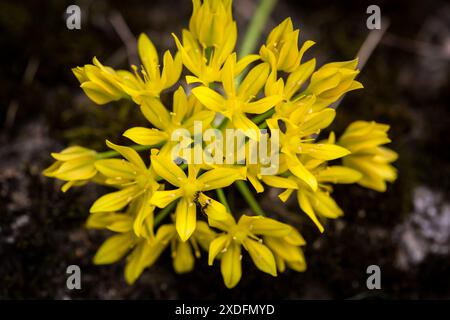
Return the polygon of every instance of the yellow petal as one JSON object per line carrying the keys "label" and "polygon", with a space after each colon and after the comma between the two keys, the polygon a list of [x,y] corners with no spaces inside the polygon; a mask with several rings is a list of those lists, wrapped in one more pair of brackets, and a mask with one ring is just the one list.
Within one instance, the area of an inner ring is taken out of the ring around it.
{"label": "yellow petal", "polygon": [[182,68],[182,60],[180,54],[176,54],[174,59],[170,52],[166,50],[163,57],[163,65],[164,65],[161,76],[161,84],[163,89],[169,88],[175,84],[179,79],[181,74]]}
{"label": "yellow petal", "polygon": [[[197,221],[197,225],[194,234],[195,239],[205,251],[209,250],[210,243],[214,240],[216,236],[216,232],[213,231],[209,226],[207,222],[203,221]],[[196,252],[196,257],[198,256]]]}
{"label": "yellow petal", "polygon": [[93,260],[94,264],[100,265],[103,264],[110,264],[116,262],[122,258],[130,248],[132,246],[133,240],[130,233],[125,233],[110,237],[101,245],[96,254]]}
{"label": "yellow petal", "polygon": [[284,272],[286,268],[286,264],[284,260],[278,255],[275,253],[274,252],[274,256],[276,263],[278,271],[282,273],[283,272]]}
{"label": "yellow petal", "polygon": [[388,162],[393,162],[397,160],[398,158],[398,154],[394,151],[388,148],[384,147],[378,147],[377,150],[377,156],[381,158],[383,161]]}
{"label": "yellow petal", "polygon": [[289,236],[284,237],[284,240],[290,244],[297,246],[302,246],[306,244],[306,242],[302,235],[296,229],[292,227],[291,232],[287,235]]}
{"label": "yellow petal", "polygon": [[235,69],[235,74],[236,76],[240,74],[246,69],[248,65],[260,59],[260,56],[255,54],[251,54],[243,57],[237,62]]}
{"label": "yellow petal", "polygon": [[311,133],[315,133],[319,130],[323,129],[329,126],[333,121],[337,112],[333,109],[328,108],[321,111],[313,114],[305,120],[305,121],[300,127],[302,131],[306,134]]}
{"label": "yellow petal", "polygon": [[291,195],[293,193],[294,189],[286,189],[285,191],[278,195],[278,197],[279,197],[281,201],[286,202]]}
{"label": "yellow petal", "polygon": [[204,85],[207,86],[207,83],[200,79],[200,78],[193,76],[188,75],[185,77],[187,84],[190,84],[199,83]]}
{"label": "yellow petal", "polygon": [[182,198],[177,205],[175,213],[176,215],[176,229],[179,235],[181,240],[184,241],[188,240],[192,234],[195,230],[196,226],[196,208],[195,203],[187,201],[186,199]]}
{"label": "yellow petal", "polygon": [[238,223],[239,226],[244,226],[252,231],[253,234],[258,235],[265,235],[277,237],[283,237],[288,235],[291,231],[292,227],[286,224],[280,222],[274,219],[264,217],[260,216],[250,216],[242,215]]}
{"label": "yellow petal", "polygon": [[209,88],[204,86],[200,86],[193,89],[192,90],[193,95],[207,108],[213,111],[218,112],[222,112],[224,111],[225,99],[219,94],[213,90]]}
{"label": "yellow petal", "polygon": [[246,167],[241,167],[237,168],[216,168],[208,171],[203,174],[196,180],[204,184],[202,191],[214,190],[215,189],[227,187],[237,180],[245,180],[246,176]]}
{"label": "yellow petal", "polygon": [[133,221],[131,217],[127,215],[123,214],[112,214],[111,217],[112,215],[111,221],[107,224],[106,228],[109,230],[116,232],[123,233],[130,231],[132,228]]}
{"label": "yellow petal", "polygon": [[247,174],[247,178],[248,180],[254,188],[257,193],[260,193],[264,191],[264,187],[263,186],[258,179],[256,175],[251,174]]}
{"label": "yellow petal", "polygon": [[128,284],[134,283],[144,269],[151,266],[158,258],[169,243],[172,238],[176,235],[175,228],[171,225],[162,225],[158,230],[154,240],[149,241],[145,240],[141,241],[129,257],[125,270],[125,278]]}
{"label": "yellow petal", "polygon": [[277,188],[288,189],[297,189],[298,187],[296,183],[291,179],[285,178],[283,177],[266,175],[262,177],[263,182],[270,186]]}
{"label": "yellow petal", "polygon": [[240,280],[242,275],[241,262],[241,250],[239,245],[233,242],[232,242],[223,255],[221,261],[221,271],[224,281],[226,287],[231,288],[235,287]]}
{"label": "yellow petal", "polygon": [[236,58],[236,54],[234,53],[228,57],[221,71],[221,75],[222,83],[224,90],[227,95],[228,98],[235,97],[236,93],[235,86],[235,72]]}
{"label": "yellow petal", "polygon": [[147,120],[157,128],[163,130],[169,125],[171,120],[169,112],[167,110],[160,100],[156,98],[149,98],[143,100],[140,107],[141,111]]}
{"label": "yellow petal", "polygon": [[57,161],[53,163],[42,172],[46,177],[55,177],[55,175],[54,175],[61,166],[64,163],[61,161]]}
{"label": "yellow petal", "polygon": [[134,221],[133,227],[134,231],[137,236],[143,236],[145,231],[144,228],[147,228],[151,237],[154,237],[153,230],[153,224],[154,218],[153,214],[154,208],[150,201],[151,194],[147,191],[141,198],[139,207],[136,215]]}
{"label": "yellow petal", "polygon": [[76,67],[71,69],[73,73],[76,77],[79,82],[82,83],[88,81],[90,81],[89,80],[86,75],[84,69],[84,67]]}
{"label": "yellow petal", "polygon": [[173,266],[176,272],[180,274],[189,272],[193,270],[195,261],[192,251],[191,246],[188,242],[177,241],[177,242],[173,258]]}
{"label": "yellow petal", "polygon": [[212,241],[211,242],[209,248],[209,252],[208,263],[209,265],[213,265],[214,260],[218,254],[224,251],[228,245],[229,243],[229,236],[226,234],[224,234],[219,236]]}
{"label": "yellow petal", "polygon": [[83,156],[85,157],[80,157],[73,160],[70,160],[63,163],[61,165],[53,174],[56,178],[63,180],[86,180],[91,178],[96,175],[97,171],[94,166],[94,162],[91,156]]}
{"label": "yellow petal", "polygon": [[303,181],[309,186],[310,186],[313,191],[317,190],[318,185],[315,176],[307,169],[305,167],[297,158],[293,159],[291,158],[289,162],[290,162],[289,167],[289,171]]}
{"label": "yellow petal", "polygon": [[150,201],[151,203],[159,208],[164,208],[169,204],[177,199],[183,195],[183,191],[180,189],[174,189],[176,190],[156,191],[154,192],[152,196]]}
{"label": "yellow petal", "polygon": [[315,144],[302,144],[302,152],[305,153],[314,158],[324,160],[332,160],[340,158],[350,154],[350,151],[344,148],[337,145],[324,143],[317,143]]}
{"label": "yellow petal", "polygon": [[335,219],[336,218],[343,215],[342,211],[331,196],[327,193],[319,191],[314,195],[316,201],[313,202],[313,206],[319,214],[327,218]]}
{"label": "yellow petal", "polygon": [[95,166],[98,171],[106,177],[115,179],[119,183],[123,182],[123,180],[134,180],[137,174],[135,166],[129,162],[122,159],[102,159],[104,160],[99,160],[95,162]]}
{"label": "yellow petal", "polygon": [[287,261],[287,265],[290,266],[288,267],[298,272],[302,272],[306,271],[307,267],[306,261],[303,258],[303,261]]}
{"label": "yellow petal", "polygon": [[148,251],[152,250],[152,247],[147,241],[143,240],[136,247],[128,258],[125,268],[125,279],[128,284],[132,284],[136,281],[147,265],[145,263],[144,257],[149,254]]}
{"label": "yellow petal", "polygon": [[234,114],[231,120],[233,125],[236,129],[241,130],[243,134],[250,138],[254,140],[259,141],[260,137],[260,131],[257,125],[248,118],[247,117],[244,113],[238,113]]}
{"label": "yellow petal", "polygon": [[244,112],[249,113],[259,114],[263,113],[267,111],[273,107],[282,100],[281,96],[272,95],[272,96],[265,97],[256,101],[245,104],[242,109]]}
{"label": "yellow petal", "polygon": [[181,168],[176,165],[168,156],[163,156],[151,155],[151,166],[159,176],[173,185],[178,187],[182,185],[180,184],[187,179],[186,175]]}
{"label": "yellow petal", "polygon": [[173,119],[177,124],[181,124],[186,115],[189,111],[189,106],[186,94],[182,86],[180,86],[175,92],[173,95]]}
{"label": "yellow petal", "polygon": [[143,33],[141,33],[138,39],[138,50],[141,61],[145,68],[148,73],[151,74],[156,71],[157,67],[159,71],[159,62],[157,50],[149,38]]}
{"label": "yellow petal", "polygon": [[330,166],[325,169],[320,171],[317,176],[318,181],[321,182],[344,183],[350,184],[356,182],[361,179],[362,175],[358,171],[342,166]]}
{"label": "yellow petal", "polygon": [[139,188],[136,186],[132,186],[123,189],[119,191],[113,192],[105,195],[96,200],[90,209],[90,213],[99,212],[110,212],[119,210],[126,206],[139,192]]}
{"label": "yellow petal", "polygon": [[61,191],[65,193],[67,191],[72,187],[77,186],[82,186],[84,185],[89,181],[85,180],[80,181],[78,180],[72,180],[74,181],[69,181],[66,183],[61,187]]}
{"label": "yellow petal", "polygon": [[300,208],[305,212],[316,225],[321,233],[323,233],[324,229],[322,225],[319,221],[314,211],[310,201],[307,196],[305,192],[300,189],[297,193],[297,197]]}
{"label": "yellow petal", "polygon": [[315,68],[316,60],[312,59],[307,62],[300,64],[298,68],[288,76],[286,83],[285,90],[285,95],[287,99],[290,99],[301,87],[311,75]]}
{"label": "yellow petal", "polygon": [[77,158],[88,156],[94,157],[96,153],[95,151],[83,147],[77,146],[72,146],[65,149],[58,153],[51,153],[52,157],[56,159],[56,160],[65,161],[73,160]]}
{"label": "yellow petal", "polygon": [[88,218],[86,222],[86,227],[89,228],[100,229],[104,228],[113,222],[115,218],[113,213],[109,212],[99,212],[95,213],[91,213]]}
{"label": "yellow petal", "polygon": [[[178,38],[175,34],[171,33],[174,38],[177,48],[181,54],[181,56],[183,63],[189,71],[190,71],[195,75],[199,77],[201,73],[200,69],[200,65],[196,62],[195,55],[191,54],[193,50],[194,54],[196,49],[201,50],[196,47],[195,45],[195,49],[193,49],[188,52],[185,47],[181,44]],[[185,39],[190,36],[188,31],[183,31],[183,43],[186,43]]]}
{"label": "yellow petal", "polygon": [[[225,206],[219,202],[209,197],[202,193],[200,193],[198,197],[197,201],[201,207],[203,212],[207,215],[209,219],[220,221],[228,225],[234,224],[234,219],[231,214],[227,212],[227,210]],[[218,228],[222,230],[222,228]]]}
{"label": "yellow petal", "polygon": [[106,139],[106,143],[108,147],[116,151],[133,164],[140,170],[145,170],[147,169],[145,164],[142,159],[137,152],[133,149],[129,147],[122,146],[114,144],[107,140]]}
{"label": "yellow petal", "polygon": [[216,114],[215,112],[208,110],[204,110],[199,112],[195,112],[191,117],[184,122],[184,127],[192,133],[194,134],[195,130],[195,122],[197,121],[201,121],[203,126],[204,131],[209,126],[214,119]]}
{"label": "yellow petal", "polygon": [[123,135],[131,140],[136,143],[142,145],[157,145],[169,139],[167,133],[166,133],[154,128],[150,129],[142,127],[135,127],[124,131]]}
{"label": "yellow petal", "polygon": [[246,101],[250,98],[256,97],[256,96],[263,87],[267,80],[270,71],[270,67],[268,63],[261,63],[250,70],[249,72],[240,85],[238,91],[238,95],[242,100]]}
{"label": "yellow petal", "polygon": [[244,242],[245,247],[249,253],[253,261],[257,268],[264,272],[272,275],[273,276],[277,275],[276,265],[274,257],[271,251],[264,245],[256,241],[247,238]]}
{"label": "yellow petal", "polygon": [[105,104],[112,101],[119,100],[121,96],[118,96],[112,95],[107,92],[104,87],[100,86],[100,85],[90,81],[81,84],[80,86],[88,97],[93,101],[98,104],[100,105]]}
{"label": "yellow petal", "polygon": [[271,237],[269,236],[264,238],[264,243],[275,253],[280,256],[285,260],[290,261],[303,261],[303,257],[301,253],[301,249],[295,246],[288,243],[281,238]]}
{"label": "yellow petal", "polygon": [[172,238],[176,236],[176,232],[175,228],[173,224],[167,224],[160,226],[157,231],[155,238],[156,242],[166,245],[167,245]]}

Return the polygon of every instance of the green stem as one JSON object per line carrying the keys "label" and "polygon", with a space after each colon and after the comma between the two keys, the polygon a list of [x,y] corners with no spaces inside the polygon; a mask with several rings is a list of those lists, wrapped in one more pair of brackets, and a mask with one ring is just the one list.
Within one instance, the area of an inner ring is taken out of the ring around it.
{"label": "green stem", "polygon": [[254,123],[258,125],[262,123],[268,118],[272,116],[275,112],[275,108],[272,108],[267,111],[254,117],[251,119]]}
{"label": "green stem", "polygon": [[239,51],[239,58],[247,55],[253,53],[256,46],[263,30],[266,25],[268,19],[276,3],[276,0],[261,0],[255,12],[248,28],[245,34],[241,47]]}
{"label": "green stem", "polygon": [[261,123],[258,127],[260,129],[266,129],[268,127],[267,122],[265,122]]}
{"label": "green stem", "polygon": [[216,189],[216,192],[219,200],[226,208],[228,212],[231,212],[231,210],[226,198],[224,191],[222,188],[218,188],[220,189]]}
{"label": "green stem", "polygon": [[[109,150],[111,151],[108,151],[97,153],[97,159],[104,159],[113,157],[121,155],[116,151],[114,150]],[[161,145],[131,145],[129,147],[139,152],[142,151],[151,150],[149,149],[154,148],[159,146]]]}
{"label": "green stem", "polygon": [[171,203],[160,211],[157,215],[154,220],[154,227],[157,227],[163,220],[166,216],[172,212],[176,205],[178,201],[177,200],[172,202]]}
{"label": "green stem", "polygon": [[236,180],[235,183],[238,189],[250,207],[254,212],[255,213],[262,216],[266,216],[264,212],[254,197],[248,186],[246,182],[242,180]]}

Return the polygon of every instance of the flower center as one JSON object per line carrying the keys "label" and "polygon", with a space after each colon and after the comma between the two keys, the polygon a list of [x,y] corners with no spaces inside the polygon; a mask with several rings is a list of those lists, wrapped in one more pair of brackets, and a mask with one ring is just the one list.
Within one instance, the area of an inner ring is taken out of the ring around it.
{"label": "flower center", "polygon": [[182,189],[184,193],[184,196],[190,199],[194,199],[196,195],[196,193],[202,189],[202,187],[198,181],[192,180],[187,180],[184,185],[181,186]]}
{"label": "flower center", "polygon": [[249,235],[249,231],[248,230],[243,228],[238,225],[232,227],[229,233],[232,235],[233,239],[238,241],[242,243],[248,236]]}
{"label": "flower center", "polygon": [[153,181],[149,174],[141,174],[136,177],[136,182],[137,184],[142,190],[147,189],[150,187],[151,187]]}
{"label": "flower center", "polygon": [[227,106],[227,110],[225,111],[231,115],[241,112],[242,108],[242,101],[239,100],[235,98],[231,98],[233,99],[228,100]]}

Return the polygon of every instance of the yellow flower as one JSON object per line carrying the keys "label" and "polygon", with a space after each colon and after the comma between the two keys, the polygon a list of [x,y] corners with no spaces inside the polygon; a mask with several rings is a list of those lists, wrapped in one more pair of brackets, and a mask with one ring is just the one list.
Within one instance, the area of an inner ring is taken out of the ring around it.
{"label": "yellow flower", "polygon": [[173,267],[177,273],[184,273],[192,271],[194,267],[195,260],[192,248],[194,249],[195,257],[200,258],[200,247],[206,251],[208,250],[210,242],[214,239],[215,233],[208,227],[207,223],[200,220],[193,235],[187,243],[180,240],[173,224],[166,224],[159,227],[154,238],[148,241],[140,241],[137,245],[134,251],[130,255],[125,270],[125,278],[129,284],[134,283],[145,268],[151,267],[170,243],[171,246]]}
{"label": "yellow flower", "polygon": [[290,233],[283,237],[265,236],[264,235],[263,240],[266,245],[272,252],[275,258],[276,263],[278,271],[283,273],[286,268],[286,264],[290,268],[296,271],[301,272],[306,271],[306,261],[302,250],[299,246],[304,246],[306,243],[304,239],[296,229],[292,228],[291,229]]}
{"label": "yellow flower", "polygon": [[138,50],[142,65],[141,72],[142,78],[137,71],[137,68],[133,65],[134,75],[128,72],[127,77],[123,76],[120,85],[125,92],[132,97],[137,104],[141,104],[144,99],[149,98],[158,97],[163,90],[172,87],[178,81],[182,70],[182,66],[181,57],[177,54],[174,59],[170,52],[166,51],[163,56],[163,67],[160,71],[160,64],[157,51],[150,39],[143,33],[139,35],[138,44]]}
{"label": "yellow flower", "polygon": [[[203,48],[188,30],[183,30],[182,35],[182,44],[177,36],[173,34],[176,45],[181,55],[184,66],[195,76],[185,76],[188,84],[199,82],[207,86],[212,83],[221,81],[222,68],[226,60],[233,52],[237,35],[237,31],[234,23],[232,28],[230,28],[228,34],[224,35],[226,40],[223,45],[215,47]],[[247,55],[241,59],[236,63],[235,74],[236,76],[242,72],[249,64],[259,59],[259,55]]]}
{"label": "yellow flower", "polygon": [[361,178],[361,174],[355,170],[341,166],[326,166],[323,160],[310,159],[306,161],[304,167],[314,178],[317,182],[317,188],[314,190],[303,180],[293,175],[287,177],[269,176],[263,177],[263,181],[270,186],[278,188],[287,188],[279,197],[284,203],[294,191],[297,191],[297,198],[299,206],[317,226],[320,232],[324,232],[324,228],[318,216],[331,219],[335,219],[344,214],[329,193],[333,190],[328,183],[340,183],[345,184],[354,183]]}
{"label": "yellow flower", "polygon": [[196,200],[201,192],[222,188],[228,186],[237,180],[245,179],[245,167],[239,168],[215,168],[205,172],[199,176],[199,168],[193,165],[188,165],[188,177],[168,156],[152,155],[151,158],[152,167],[158,175],[172,185],[178,187],[178,189],[160,191],[156,191],[151,198],[151,203],[160,208],[164,208],[170,203],[180,198],[175,211],[175,217],[176,229],[182,241],[187,241],[194,231],[196,226]]}
{"label": "yellow flower", "polygon": [[205,86],[195,87],[192,92],[203,105],[211,110],[222,114],[229,119],[234,128],[242,130],[244,134],[252,139],[259,141],[259,127],[247,117],[246,113],[260,114],[265,112],[271,108],[281,100],[281,96],[268,96],[258,100],[254,100],[258,93],[264,85],[268,77],[270,68],[267,63],[263,63],[256,66],[249,72],[237,89],[235,83],[236,56],[234,53],[227,60],[223,68],[222,75],[222,82],[226,97],[224,97],[212,89]]}
{"label": "yellow flower", "polygon": [[335,110],[331,109],[326,109],[319,112],[310,113],[307,105],[305,108],[299,108],[293,113],[289,119],[284,119],[285,128],[284,133],[280,126],[280,121],[275,118],[266,120],[270,130],[278,130],[280,137],[280,149],[281,153],[280,157],[284,157],[290,172],[307,184],[313,191],[317,190],[317,180],[314,176],[305,166],[299,157],[301,155],[306,155],[312,158],[320,160],[333,160],[344,156],[350,153],[348,150],[333,143],[324,142],[318,143],[314,141],[313,135],[318,133],[322,129],[328,126],[333,120],[335,116]]}
{"label": "yellow flower", "polygon": [[97,104],[105,104],[112,101],[116,101],[127,96],[120,84],[122,77],[126,77],[128,72],[120,70],[116,71],[109,67],[103,66],[95,56],[93,59],[93,65],[88,64],[83,67],[77,67],[72,69],[72,71],[80,83],[80,86],[88,97]]}
{"label": "yellow flower", "polygon": [[164,248],[160,249],[159,244],[168,241],[168,232],[164,226],[159,229],[154,239],[138,238],[133,230],[133,220],[132,215],[128,214],[106,213],[92,213],[88,220],[87,226],[93,228],[107,228],[118,233],[108,238],[100,247],[95,255],[93,260],[94,264],[101,265],[111,264],[116,262],[123,258],[127,253],[131,251],[127,258],[125,269],[125,278],[127,283],[131,284],[135,282],[145,268],[153,263],[157,258]]}
{"label": "yellow flower", "polygon": [[[221,220],[216,220],[209,218],[209,225],[224,232],[211,242],[209,250],[209,265],[212,265],[215,258],[220,254],[221,264],[221,271],[225,285],[229,288],[233,288],[240,281],[242,273],[241,266],[241,245],[247,251],[258,269],[273,276],[277,276],[277,269],[274,255],[264,242],[263,238],[258,238],[258,236],[279,237],[284,237],[290,234],[292,230],[290,226],[269,218],[258,216],[250,216],[242,215],[237,223],[229,212],[226,217]],[[204,210],[209,217],[209,211],[215,208],[205,205]],[[221,209],[222,212],[226,209]],[[291,257],[296,259],[298,257]]]}
{"label": "yellow flower", "polygon": [[[192,16],[189,25],[189,30],[182,30],[182,43],[175,34],[172,34],[175,40],[176,45],[181,55],[183,63],[186,67],[194,76],[187,75],[186,78],[188,83],[200,82],[207,86],[211,83],[221,80],[221,69],[226,59],[233,53],[237,38],[237,27],[235,22],[232,17],[232,0],[205,0],[202,4],[200,0],[193,0],[194,7]],[[236,75],[240,73],[251,63],[259,59],[259,55],[247,55],[238,62],[236,68]]]}
{"label": "yellow flower", "polygon": [[103,66],[95,57],[93,61],[95,65],[88,65],[71,69],[81,84],[81,87],[91,100],[99,104],[103,104],[123,98],[127,97],[131,97],[137,104],[141,104],[142,100],[149,97],[158,97],[162,90],[172,87],[180,77],[182,66],[181,58],[177,55],[173,58],[169,51],[165,52],[163,58],[163,68],[161,72],[160,67],[158,54],[153,44],[145,34],[140,34],[138,41],[138,49],[142,64],[141,72],[142,76],[138,73],[136,66],[133,66],[134,74],[128,71],[122,70],[116,71],[112,68]]}
{"label": "yellow flower", "polygon": [[[175,236],[172,241],[172,254],[173,264],[174,270],[178,273],[184,273],[192,271],[194,267],[194,255],[195,254],[195,258],[200,258],[201,254],[200,253],[199,246],[205,251],[209,251],[209,246],[211,242],[216,236],[215,232],[211,230],[206,222],[202,221],[198,221],[195,230],[193,234],[189,239],[189,241],[182,241],[178,235]],[[192,253],[192,249],[194,249],[194,253]]]}
{"label": "yellow flower", "polygon": [[88,218],[87,226],[91,228],[107,228],[118,233],[108,238],[100,247],[95,255],[93,260],[94,264],[101,265],[111,264],[116,262],[123,258],[130,250],[131,252],[128,256],[125,269],[125,277],[128,283],[132,283],[137,279],[144,269],[145,256],[151,248],[148,241],[144,238],[138,238],[133,231],[133,220],[131,216],[127,214],[107,213],[94,213]]}
{"label": "yellow flower", "polygon": [[65,192],[72,186],[79,186],[85,184],[96,176],[97,172],[95,165],[97,158],[97,153],[92,150],[78,146],[73,146],[65,149],[58,153],[51,153],[52,157],[57,160],[49,167],[43,171],[43,174],[48,177],[56,178],[62,180],[69,181],[62,186],[61,190]]}
{"label": "yellow flower", "polygon": [[[275,163],[274,159],[279,151],[278,148],[278,144],[273,144],[276,148],[272,150],[272,143],[271,138],[268,138],[266,154],[260,154],[257,150],[250,147],[251,141],[248,141],[240,147],[246,149],[242,152],[238,146],[236,153],[236,163],[245,163],[246,169],[247,179],[253,187],[257,193],[261,193],[264,191],[264,187],[261,182],[262,177],[269,176],[269,177],[274,175],[276,170],[280,173],[285,172],[287,169],[286,157],[278,157],[278,162]],[[246,156],[242,159],[238,156]]]}
{"label": "yellow flower", "polygon": [[[300,93],[301,94],[296,95],[301,87],[308,81],[311,75],[314,71],[316,63],[315,59],[312,59],[304,63],[301,63],[293,72],[289,74],[286,80],[285,85],[282,79],[277,79],[272,72],[267,85],[267,90],[274,90],[281,91],[286,102],[286,106],[284,108],[280,106],[278,112],[282,111],[283,109],[287,109],[288,113],[281,116],[288,117],[292,111],[296,109],[294,105],[304,100],[304,103],[314,103],[316,98],[313,96]],[[311,99],[314,99],[312,102]]]}
{"label": "yellow flower", "polygon": [[234,32],[234,40],[237,37],[236,24],[232,16],[232,0],[193,0],[193,12],[189,22],[189,29],[193,36],[204,48],[215,47],[219,47],[228,41],[227,36],[229,36],[230,32]]}
{"label": "yellow flower", "polygon": [[173,138],[172,136],[175,131],[181,129],[185,129],[189,131],[190,135],[194,135],[194,121],[202,121],[202,130],[207,130],[215,116],[214,112],[207,110],[202,110],[202,107],[194,96],[187,97],[183,88],[181,86],[174,92],[173,99],[173,113],[168,111],[159,99],[154,98],[145,100],[140,107],[143,114],[146,118],[155,128],[135,127],[127,130],[123,135],[135,142],[142,145],[156,145],[164,143],[161,153],[165,153],[166,150],[170,152],[171,148],[178,142],[173,140],[173,143],[166,143]]}
{"label": "yellow flower", "polygon": [[376,190],[383,193],[386,189],[386,181],[393,182],[397,179],[397,171],[390,163],[394,162],[398,157],[397,153],[390,149],[382,146],[387,143],[391,142],[387,134],[390,125],[381,124],[375,122],[357,121],[349,125],[338,141],[339,144],[351,151],[351,154],[343,158],[343,164],[360,172],[363,176],[357,183],[364,187]]}
{"label": "yellow flower", "polygon": [[90,209],[90,213],[105,212],[112,212],[120,210],[132,202],[132,206],[135,217],[133,225],[133,229],[137,236],[143,236],[145,233],[144,226],[147,226],[151,236],[153,235],[153,216],[154,206],[150,204],[150,199],[154,192],[159,186],[155,179],[154,173],[146,166],[137,152],[132,148],[116,145],[108,141],[107,145],[122,155],[127,160],[121,159],[108,159],[98,160],[95,165],[98,171],[102,173],[106,178],[106,184],[119,188],[120,190],[105,195],[96,200]]}
{"label": "yellow flower", "polygon": [[266,44],[261,47],[260,52],[261,59],[269,63],[272,58],[269,56],[273,55],[276,65],[277,70],[288,72],[293,72],[299,65],[303,55],[310,47],[314,45],[314,42],[309,40],[304,43],[300,50],[298,48],[299,29],[294,30],[291,18],[287,18],[279,25],[271,31],[266,41]]}
{"label": "yellow flower", "polygon": [[[332,197],[333,185],[355,183],[380,191],[386,190],[386,181],[393,182],[397,174],[391,163],[397,159],[397,153],[382,146],[389,142],[387,125],[362,121],[352,122],[336,144],[333,132],[324,142],[316,140],[321,131],[329,126],[337,113],[330,105],[339,100],[345,93],[363,87],[356,79],[358,60],[328,63],[316,70],[316,60],[302,61],[304,54],[315,42],[307,40],[299,46],[299,30],[294,28],[289,17],[272,30],[257,54],[245,55],[238,60],[235,50],[237,38],[237,25],[232,15],[232,0],[193,0],[193,10],[188,29],[183,29],[180,39],[172,33],[178,51],[174,56],[167,50],[161,58],[151,40],[144,33],[139,36],[137,46],[141,63],[130,71],[113,69],[103,65],[94,56],[93,63],[72,69],[86,95],[97,104],[104,104],[124,98],[137,104],[150,125],[128,129],[122,134],[139,145],[128,147],[105,142],[113,151],[99,153],[79,146],[70,147],[52,155],[57,161],[43,171],[44,175],[66,181],[61,190],[93,182],[111,187],[114,191],[100,197],[92,204],[86,227],[98,229],[106,229],[115,233],[100,246],[92,262],[99,265],[115,263],[126,256],[124,275],[127,283],[133,284],[146,268],[150,268],[170,245],[173,269],[178,273],[191,272],[202,249],[208,252],[208,264],[212,265],[215,259],[220,260],[221,273],[226,287],[235,288],[242,276],[242,248],[246,251],[257,268],[273,276],[289,268],[301,272],[307,269],[302,247],[306,244],[300,233],[293,227],[265,216],[246,183],[236,180],[248,180],[258,194],[267,186],[282,189],[278,196],[284,203],[295,192],[300,210],[323,232],[326,220],[340,217],[344,213]],[[235,219],[226,200],[226,188],[235,182],[240,193],[257,216],[242,215]],[[189,70],[186,90],[180,80],[183,65]],[[146,164],[136,150],[149,150],[150,164]],[[243,42],[245,52],[251,52],[253,44],[250,37]],[[163,91],[178,86],[169,100]],[[211,198],[209,192],[216,190],[220,202]],[[227,128],[235,128],[232,145]],[[203,215],[207,222],[197,219],[197,206]],[[342,165],[327,163],[342,157]],[[213,120],[223,120],[210,131]],[[160,225],[170,215],[172,223]],[[226,132],[226,143],[221,139]],[[259,131],[267,127],[269,132]]]}
{"label": "yellow flower", "polygon": [[359,72],[356,68],[358,63],[358,59],[353,59],[355,60],[340,62],[327,63],[312,74],[310,83],[309,85],[303,94],[308,94],[312,93],[316,96],[316,100],[314,104],[314,111],[320,111],[339,99],[344,93],[354,90],[363,88],[363,85],[359,82],[354,80]]}

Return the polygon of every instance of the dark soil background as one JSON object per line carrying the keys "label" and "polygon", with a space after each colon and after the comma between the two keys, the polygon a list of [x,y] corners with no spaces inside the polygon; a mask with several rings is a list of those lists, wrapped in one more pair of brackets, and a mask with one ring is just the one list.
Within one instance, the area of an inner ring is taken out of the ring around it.
{"label": "dark soil background", "polygon": [[[146,32],[161,50],[175,47],[169,32],[178,32],[187,25],[191,10],[190,1],[7,1],[0,1],[0,124],[0,298],[13,299],[45,298],[56,299],[137,299],[213,298],[344,299],[450,298],[450,204],[449,200],[450,148],[449,120],[450,4],[446,1],[379,1],[384,23],[391,22],[388,30],[371,55],[359,78],[366,89],[348,94],[339,106],[337,119],[332,129],[339,133],[352,121],[359,119],[380,121],[391,125],[392,148],[401,154],[396,164],[400,178],[382,194],[354,186],[337,187],[335,196],[347,215],[338,221],[330,221],[322,237],[293,204],[287,208],[275,199],[277,192],[266,193],[260,200],[264,208],[300,228],[309,243],[305,251],[309,267],[306,273],[285,272],[274,279],[261,273],[244,258],[243,279],[235,289],[227,290],[223,284],[218,266],[208,267],[205,258],[198,260],[194,272],[181,276],[174,273],[169,255],[163,255],[155,266],[145,272],[135,286],[128,286],[123,279],[123,264],[98,267],[90,262],[107,233],[84,229],[90,203],[105,189],[94,186],[75,188],[64,194],[59,191],[60,184],[41,175],[41,170],[51,163],[50,152],[60,150],[70,143],[103,150],[105,137],[116,141],[125,128],[145,123],[136,108],[126,103],[97,107],[84,96],[69,68],[87,63],[96,55],[105,65],[128,68],[127,44],[132,57],[134,43],[128,36]],[[321,62],[352,59],[368,37],[366,3],[358,1],[311,1],[279,0],[264,33],[290,15],[301,32],[301,38],[314,40],[318,43],[309,52]],[[234,0],[234,13],[242,36],[256,5],[255,0]],[[82,30],[67,30],[65,23],[65,10],[69,4],[78,4],[82,9]],[[72,264],[80,265],[82,272],[82,289],[71,291],[66,288],[66,267]],[[373,263],[381,267],[383,289],[369,291],[366,286],[366,268]],[[241,206],[238,194],[231,194],[236,204]]]}

